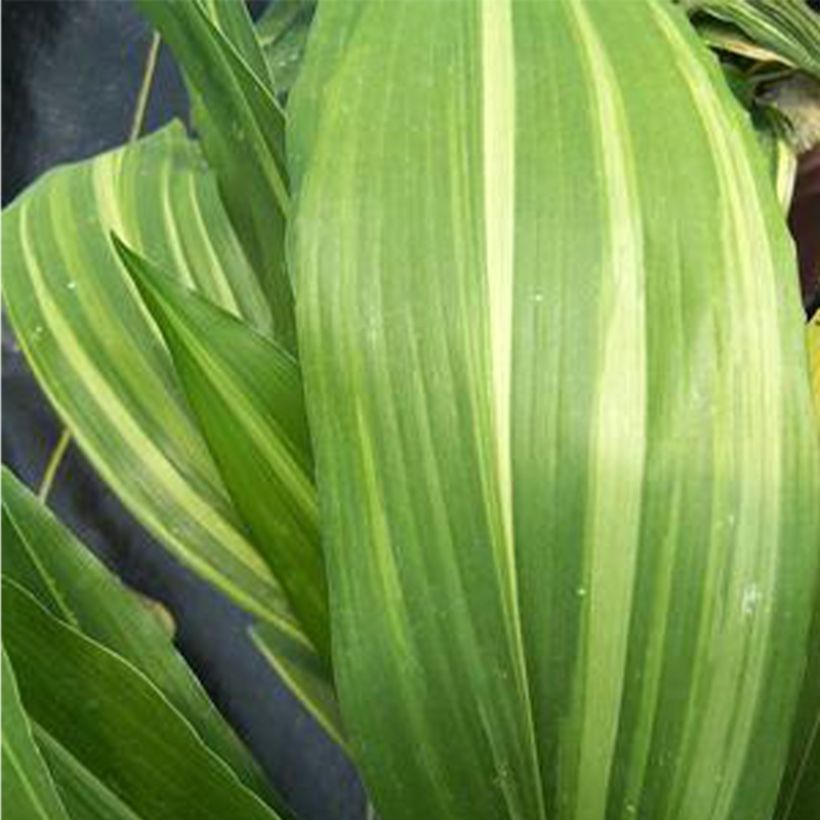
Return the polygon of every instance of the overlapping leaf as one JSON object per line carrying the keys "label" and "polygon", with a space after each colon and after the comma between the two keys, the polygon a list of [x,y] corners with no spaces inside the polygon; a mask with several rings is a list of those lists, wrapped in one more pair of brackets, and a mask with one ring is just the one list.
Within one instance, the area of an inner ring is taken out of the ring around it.
{"label": "overlapping leaf", "polygon": [[185,391],[235,504],[284,590],[304,629],[324,658],[329,659],[330,628],[328,621],[326,584],[319,537],[317,501],[312,475],[312,457],[298,365],[288,353],[241,322],[190,291],[185,290],[151,264],[117,241],[118,250],[167,342]]}
{"label": "overlapping leaf", "polygon": [[143,673],[187,720],[213,752],[219,755],[245,784],[267,799],[271,790],[248,753],[216,710],[197,680],[174,648],[168,635],[153,613],[98,562],[96,558],[71,535],[32,494],[4,469],[2,484],[3,521],[3,572],[37,599],[52,615],[79,630],[86,636],[127,660]]}
{"label": "overlapping leaf", "polygon": [[179,558],[251,612],[295,628],[279,586],[250,542],[182,395],[167,351],[108,237],[112,229],[130,245],[165,266],[188,285],[266,334],[271,328],[271,313],[224,213],[216,187],[196,148],[175,124],[141,142],[47,174],[5,210],[3,224],[4,298],[19,343],[45,392],[95,468],[141,522]]}
{"label": "overlapping leaf", "polygon": [[287,97],[295,81],[301,62],[302,56],[316,5],[315,0],[279,0],[271,4],[256,25],[257,36],[270,72],[276,93],[281,98]]}
{"label": "overlapping leaf", "polygon": [[773,175],[780,199],[789,206],[796,170],[796,154],[810,149],[820,137],[820,17],[802,0],[680,0],[692,17],[702,38],[722,55],[727,78],[751,114],[773,168]]}
{"label": "overlapping leaf", "polygon": [[47,762],[52,776],[58,787],[72,820],[140,820],[139,816],[132,811],[126,804],[50,735],[41,729],[35,727],[35,735],[40,748]]}
{"label": "overlapping leaf", "polygon": [[53,781],[34,740],[28,718],[21,703],[15,677],[4,649],[2,651],[2,813],[4,817],[20,820],[70,820]]}
{"label": "overlapping leaf", "polygon": [[292,350],[294,345],[293,302],[283,249],[288,197],[284,158],[284,115],[276,100],[268,68],[244,3],[215,0],[192,0],[188,2],[160,2],[141,0],[139,6],[171,47],[185,75],[192,98],[195,122],[208,160],[216,172],[229,215],[257,273],[272,309],[277,340]]}
{"label": "overlapping leaf", "polygon": [[[278,816],[236,778],[233,772],[208,747],[154,685],[131,664],[53,616],[14,581],[3,580],[4,642],[16,673],[26,709],[51,760],[61,758],[56,766],[73,806],[87,806],[78,818],[99,816],[106,803],[119,808],[108,816],[140,817],[146,820],[226,820],[273,820]],[[80,787],[72,788],[71,779],[83,781]]]}
{"label": "overlapping leaf", "polygon": [[[706,21],[707,32],[713,45],[759,60],[779,61],[820,78],[820,16],[803,0],[677,0],[690,14]],[[715,27],[716,21],[724,27]]]}
{"label": "overlapping leaf", "polygon": [[769,820],[774,808],[805,659],[820,536],[818,444],[810,400],[794,254],[749,123],[680,11],[658,2],[321,3],[301,74],[289,105],[291,158],[297,197],[292,243],[301,359],[315,448],[334,625],[334,662],[345,724],[379,811],[388,818],[579,820],[637,816],[661,820]]}

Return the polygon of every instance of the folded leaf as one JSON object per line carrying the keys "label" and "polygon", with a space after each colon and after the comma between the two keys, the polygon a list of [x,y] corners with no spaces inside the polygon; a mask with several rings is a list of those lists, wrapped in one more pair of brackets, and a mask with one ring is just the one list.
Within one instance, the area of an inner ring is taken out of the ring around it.
{"label": "folded leaf", "polygon": [[69,820],[54,783],[34,740],[27,716],[21,703],[14,673],[4,649],[2,659],[2,815],[11,820]]}
{"label": "folded leaf", "polygon": [[114,229],[123,240],[174,272],[184,282],[263,332],[270,330],[270,313],[253,274],[230,227],[214,183],[197,150],[176,124],[138,143],[47,174],[6,209],[3,220],[4,299],[17,337],[40,384],[89,460],[135,516],[182,561],[259,617],[293,623],[279,585],[251,544],[180,390],[170,357],[135,288],[110,243],[109,232]]}
{"label": "folded leaf", "polygon": [[655,820],[771,820],[805,659],[820,536],[820,451],[811,410],[794,252],[753,131],[710,56],[678,9],[662,2],[416,2],[321,4],[289,111],[295,204],[291,253],[296,286],[300,357],[314,444],[334,631],[334,670],[347,734],[380,815],[395,820],[651,818]]}
{"label": "folded leaf", "polygon": [[31,718],[136,815],[152,820],[208,819],[271,820],[278,816],[241,783],[221,760],[207,748],[184,718],[137,668],[50,614],[31,595],[12,581],[3,581],[4,642],[18,678],[23,701]]}
{"label": "folded leaf", "polygon": [[258,549],[285,590],[292,607],[307,634],[322,655],[329,659],[329,630],[325,576],[319,538],[317,501],[312,476],[312,457],[298,364],[287,352],[246,325],[174,281],[115,239],[120,257],[129,270],[147,306],[164,335],[189,400],[235,504],[251,532]]}
{"label": "folded leaf", "polygon": [[147,677],[188,721],[211,750],[222,758],[245,784],[266,799],[270,797],[270,788],[247,751],[215,708],[199,683],[173,645],[164,627],[136,596],[126,588],[4,467],[2,480],[3,528],[3,573],[33,595],[53,615],[131,663]]}
{"label": "folded leaf", "polygon": [[194,102],[194,120],[210,165],[215,169],[229,216],[257,273],[272,309],[276,338],[289,349],[294,349],[293,301],[283,249],[286,214],[289,206],[284,157],[284,115],[276,100],[270,75],[244,2],[189,0],[185,2],[160,2],[139,0],[139,7],[170,46],[183,71]]}

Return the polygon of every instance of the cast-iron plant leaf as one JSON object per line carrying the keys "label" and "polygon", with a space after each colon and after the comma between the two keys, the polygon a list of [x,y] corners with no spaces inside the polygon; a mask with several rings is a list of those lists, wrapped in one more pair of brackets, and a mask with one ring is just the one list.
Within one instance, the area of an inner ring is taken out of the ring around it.
{"label": "cast-iron plant leaf", "polygon": [[[241,0],[138,0],[182,68],[193,104],[193,135],[177,124],[115,151],[51,172],[7,208],[3,221],[4,301],[21,347],[55,409],[101,476],[166,548],[256,617],[253,640],[292,691],[357,765],[381,820],[807,820],[817,815],[820,636],[820,403],[820,336],[811,324],[807,357],[794,249],[786,228],[802,117],[771,98],[778,82],[815,82],[820,74],[820,21],[797,0],[275,0],[255,28]],[[3,476],[3,803],[13,820],[269,820],[294,816],[201,689],[159,622],[8,473]]]}

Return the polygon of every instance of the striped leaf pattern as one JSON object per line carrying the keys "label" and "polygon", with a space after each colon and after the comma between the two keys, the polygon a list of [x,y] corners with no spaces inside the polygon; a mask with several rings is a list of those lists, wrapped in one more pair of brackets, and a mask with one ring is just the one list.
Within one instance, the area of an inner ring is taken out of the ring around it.
{"label": "striped leaf pattern", "polygon": [[2,812],[5,817],[23,820],[70,820],[53,781],[34,739],[31,726],[22,704],[13,670],[4,649],[2,655]]}
{"label": "striped leaf pattern", "polygon": [[266,335],[272,332],[272,316],[258,282],[228,222],[213,180],[196,148],[177,123],[136,144],[47,174],[3,212],[4,298],[18,341],[42,387],[77,441],[103,478],[135,515],[176,556],[247,609],[286,628],[297,629],[279,585],[250,541],[182,394],[165,345],[108,238],[112,230],[128,244],[174,273],[182,282]]}
{"label": "striped leaf pattern", "polygon": [[296,197],[291,239],[301,360],[314,443],[334,628],[334,666],[345,725],[377,808],[384,818],[597,820],[637,816],[657,820],[769,820],[773,812],[805,658],[820,535],[818,433],[812,416],[794,253],[749,122],[680,10],[652,2],[417,2],[322,3],[290,107],[289,152]]}
{"label": "striped leaf pattern", "polygon": [[312,456],[298,364],[284,349],[252,330],[249,326],[178,284],[115,238],[117,249],[166,340],[184,389],[236,506],[252,534],[260,552],[283,587],[300,623],[324,659],[329,659],[330,627],[328,621],[326,584],[319,537],[318,507],[312,472]]}
{"label": "striped leaf pattern", "polygon": [[268,67],[245,4],[223,0],[187,0],[183,2],[160,2],[139,0],[139,7],[170,46],[183,71],[191,95],[194,119],[206,157],[218,176],[220,188],[230,218],[258,276],[273,313],[276,337],[284,346],[294,349],[293,300],[283,252],[285,225],[289,198],[284,170],[284,115],[277,102]]}
{"label": "striped leaf pattern", "polygon": [[[709,24],[715,21],[729,26],[737,30],[754,45],[767,51],[769,59],[774,59],[820,78],[820,16],[803,0],[677,0],[692,16],[698,16]],[[748,50],[743,43],[739,43],[740,53]],[[731,34],[724,42],[731,43]]]}

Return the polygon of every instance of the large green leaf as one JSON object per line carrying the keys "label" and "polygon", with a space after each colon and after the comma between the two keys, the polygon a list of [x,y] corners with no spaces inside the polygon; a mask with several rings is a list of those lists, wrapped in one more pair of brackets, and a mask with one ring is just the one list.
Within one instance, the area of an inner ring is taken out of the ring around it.
{"label": "large green leaf", "polygon": [[138,5],[172,49],[187,80],[194,106],[194,118],[207,158],[217,174],[227,210],[268,297],[274,317],[277,339],[292,350],[294,343],[293,302],[283,249],[288,194],[284,166],[284,115],[277,102],[265,59],[244,3],[219,0],[187,0],[183,2],[160,2],[141,0]]}
{"label": "large green leaf", "polygon": [[6,209],[3,220],[4,299],[18,339],[37,378],[79,445],[105,480],[140,521],[181,560],[255,614],[294,626],[281,589],[250,542],[181,392],[170,357],[127,272],[118,259],[108,236],[111,230],[211,300],[267,334],[271,326],[270,311],[226,217],[214,181],[195,146],[177,124],[138,143],[47,174]]}
{"label": "large green leaf", "polygon": [[177,371],[235,504],[252,533],[260,551],[285,590],[295,613],[322,656],[329,659],[330,629],[328,620],[326,583],[318,529],[318,506],[312,474],[312,456],[298,364],[286,351],[239,320],[174,281],[116,240],[119,254],[132,275],[173,356]]}
{"label": "large green leaf", "polygon": [[32,731],[21,702],[14,673],[4,649],[2,655],[2,815],[10,820],[68,820],[68,816],[47,768],[32,735]]}
{"label": "large green leaf", "polygon": [[271,791],[254,762],[215,708],[199,683],[175,649],[163,625],[132,592],[127,589],[27,490],[4,467],[2,483],[3,525],[3,572],[28,591],[57,618],[75,627],[85,635],[126,659],[142,672],[189,722],[206,744],[228,764],[243,782],[266,799]]}
{"label": "large green leaf", "polygon": [[278,816],[240,782],[220,758],[213,754],[183,717],[136,667],[51,615],[30,594],[9,579],[3,585],[4,642],[18,678],[24,705],[32,720],[137,816],[150,820],[226,820],[271,820]]}
{"label": "large green leaf", "polygon": [[384,818],[597,820],[635,816],[663,820],[770,820],[805,660],[820,535],[818,440],[811,409],[794,252],[749,121],[680,10],[659,2],[417,2],[322,3],[289,109],[295,204],[291,253],[296,284],[300,355],[314,443],[334,630],[334,667],[346,729],[376,806]]}

